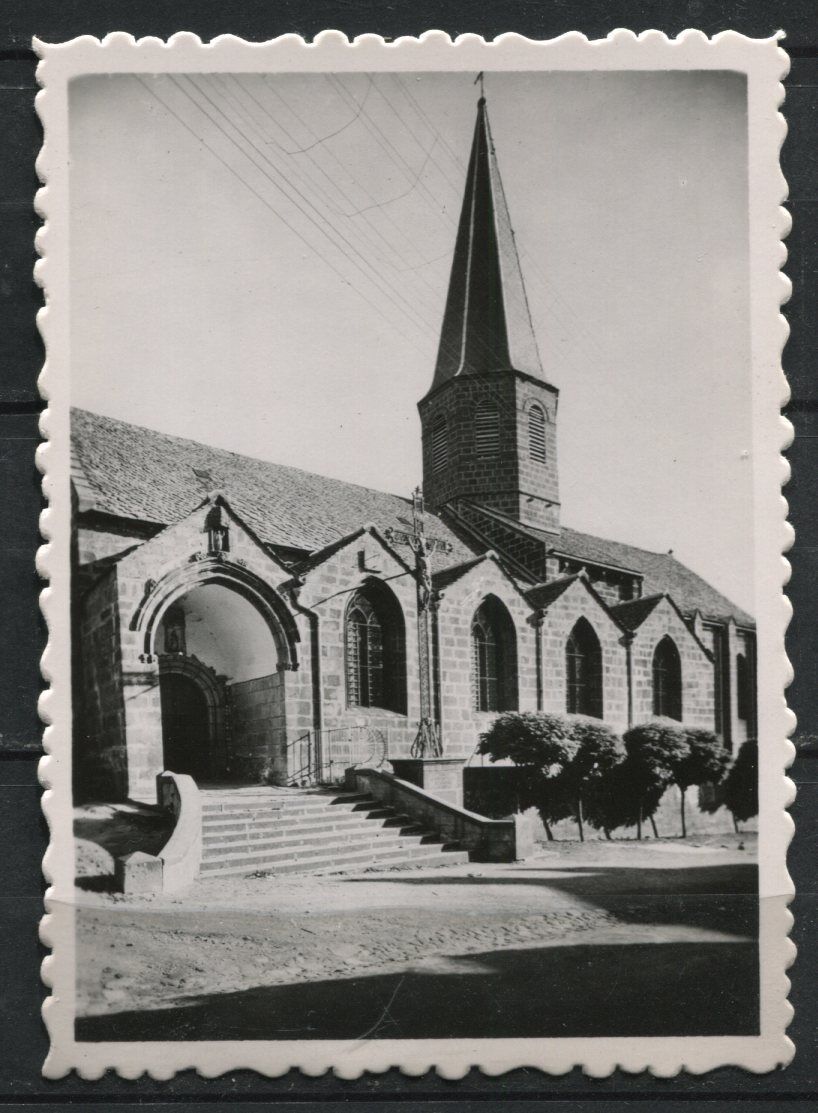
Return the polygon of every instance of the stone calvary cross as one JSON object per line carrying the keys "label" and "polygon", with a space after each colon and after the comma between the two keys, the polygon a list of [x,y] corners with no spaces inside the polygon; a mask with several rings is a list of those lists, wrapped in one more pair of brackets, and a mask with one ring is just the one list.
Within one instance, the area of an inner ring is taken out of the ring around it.
{"label": "stone calvary cross", "polygon": [[442,755],[440,732],[434,708],[435,696],[432,678],[432,658],[430,614],[436,602],[432,579],[431,562],[431,548],[425,534],[425,517],[422,491],[418,486],[412,494],[413,529],[408,541],[415,555],[415,566],[417,586],[417,610],[420,700],[420,719],[417,734],[410,750],[412,758],[436,758]]}

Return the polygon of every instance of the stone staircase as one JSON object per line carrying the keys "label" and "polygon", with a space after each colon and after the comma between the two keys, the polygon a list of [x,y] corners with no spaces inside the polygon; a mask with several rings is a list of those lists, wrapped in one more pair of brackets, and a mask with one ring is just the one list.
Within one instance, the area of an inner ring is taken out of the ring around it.
{"label": "stone staircase", "polygon": [[408,817],[366,795],[340,791],[267,788],[201,790],[203,846],[200,877],[243,876],[257,872],[274,873],[335,872],[377,868],[444,865],[469,861],[468,851],[444,843],[434,833],[417,825]]}

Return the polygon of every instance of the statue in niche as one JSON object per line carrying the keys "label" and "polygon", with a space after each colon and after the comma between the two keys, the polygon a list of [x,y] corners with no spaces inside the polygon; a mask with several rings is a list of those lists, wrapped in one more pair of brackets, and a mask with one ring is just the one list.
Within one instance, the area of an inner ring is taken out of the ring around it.
{"label": "statue in niche", "polygon": [[163,622],[164,634],[164,649],[167,654],[186,655],[186,640],[185,617],[184,611],[180,605],[174,604],[167,611]]}
{"label": "statue in niche", "polygon": [[216,503],[208,512],[205,519],[204,530],[207,534],[207,551],[209,556],[218,556],[228,552],[230,548],[229,539],[229,528],[224,519],[222,507]]}

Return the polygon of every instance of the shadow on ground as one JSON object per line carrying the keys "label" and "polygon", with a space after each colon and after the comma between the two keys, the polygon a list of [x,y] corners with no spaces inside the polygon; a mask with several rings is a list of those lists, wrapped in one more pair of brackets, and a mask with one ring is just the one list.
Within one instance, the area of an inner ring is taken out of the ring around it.
{"label": "shadow on ground", "polygon": [[350,883],[418,885],[440,888],[465,885],[486,887],[530,885],[558,891],[613,914],[624,922],[644,925],[676,925],[744,936],[750,941],[758,936],[758,872],[755,863],[677,868],[597,866],[542,866],[518,867],[509,875],[428,875],[413,877],[406,874],[370,875],[365,878],[351,878]]}
{"label": "shadow on ground", "polygon": [[76,1036],[79,1041],[274,1039],[478,1038],[507,1037],[750,1035],[758,1032],[758,957],[755,943],[577,945],[498,951],[447,959],[444,972],[419,968],[406,972],[256,989],[194,998],[171,1008],[84,1018],[76,1023]]}
{"label": "shadow on ground", "polygon": [[94,892],[115,892],[114,859],[138,851],[157,855],[170,836],[174,825],[174,817],[160,807],[129,801],[117,804],[100,803],[83,805],[75,808],[74,823],[76,870],[76,883],[79,888]]}

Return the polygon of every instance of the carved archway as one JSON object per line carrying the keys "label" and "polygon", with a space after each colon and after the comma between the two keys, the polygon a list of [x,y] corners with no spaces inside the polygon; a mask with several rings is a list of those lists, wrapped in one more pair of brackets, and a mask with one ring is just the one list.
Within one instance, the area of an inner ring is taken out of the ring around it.
{"label": "carved archway", "polygon": [[243,597],[255,608],[268,625],[277,651],[279,669],[298,669],[297,645],[300,639],[296,623],[285,602],[273,588],[237,561],[227,560],[223,554],[196,560],[172,570],[156,581],[146,581],[144,594],[131,620],[130,628],[140,636],[141,660],[150,662],[156,660],[156,638],[163,616],[174,603],[196,587],[211,584],[223,586]]}

